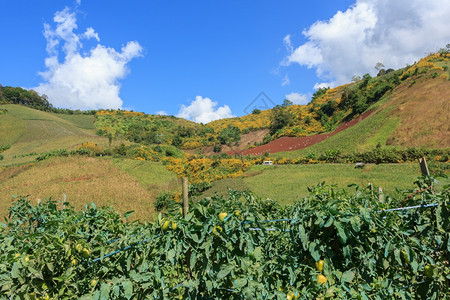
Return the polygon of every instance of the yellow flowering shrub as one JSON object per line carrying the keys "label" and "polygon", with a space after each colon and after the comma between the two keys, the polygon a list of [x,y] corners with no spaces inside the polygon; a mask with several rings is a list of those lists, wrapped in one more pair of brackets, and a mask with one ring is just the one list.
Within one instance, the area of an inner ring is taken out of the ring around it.
{"label": "yellow flowering shrub", "polygon": [[226,178],[242,176],[246,170],[250,167],[251,162],[234,158],[228,159],[213,159],[191,155],[186,155],[183,159],[170,157],[165,157],[163,161],[167,169],[175,173],[179,177],[188,177],[190,182],[193,183],[210,182],[221,179]]}
{"label": "yellow flowering shrub", "polygon": [[185,149],[187,150],[191,149],[195,149],[199,148],[203,146],[203,143],[199,141],[195,140],[187,140],[181,147],[181,149]]}
{"label": "yellow flowering shrub", "polygon": [[104,152],[102,148],[95,143],[91,142],[84,142],[76,148],[78,149],[76,150],[83,150],[87,151],[90,155],[92,155],[96,156],[101,154]]}

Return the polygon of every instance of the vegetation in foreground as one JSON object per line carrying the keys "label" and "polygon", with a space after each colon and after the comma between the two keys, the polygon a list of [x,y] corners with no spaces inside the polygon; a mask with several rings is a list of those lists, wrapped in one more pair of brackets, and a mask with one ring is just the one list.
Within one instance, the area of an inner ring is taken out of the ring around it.
{"label": "vegetation in foreground", "polygon": [[[380,203],[377,194],[365,189],[348,194],[329,186],[319,185],[311,189],[309,196],[283,208],[273,200],[262,201],[247,193],[230,191],[229,198],[205,198],[191,205],[188,215],[183,218],[176,205],[153,223],[124,222],[119,214],[108,208],[98,208],[93,204],[86,206],[84,211],[78,212],[69,207],[59,211],[52,200],[33,207],[26,199],[20,199],[11,207],[7,224],[1,224],[0,242],[0,272],[1,298],[44,299],[172,299],[176,297],[188,299],[252,299],[256,298],[273,299],[442,299],[449,296],[450,261],[449,186],[436,193],[429,187],[433,179],[429,177],[417,180],[417,188],[405,191],[403,197],[395,198],[387,197]],[[392,207],[405,209],[389,212]]]}

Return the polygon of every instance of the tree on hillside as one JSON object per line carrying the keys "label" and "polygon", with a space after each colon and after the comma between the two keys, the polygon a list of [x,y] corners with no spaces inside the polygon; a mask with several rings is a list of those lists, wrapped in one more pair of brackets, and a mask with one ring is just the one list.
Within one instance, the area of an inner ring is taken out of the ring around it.
{"label": "tree on hillside", "polygon": [[323,88],[318,88],[315,93],[314,93],[312,97],[311,102],[313,102],[320,97],[326,93],[330,88],[329,87],[325,87]]}
{"label": "tree on hillside", "polygon": [[176,147],[178,148],[183,144],[183,140],[182,139],[179,135],[175,135],[173,139],[172,140],[171,144]]}
{"label": "tree on hillside", "polygon": [[381,62],[379,62],[375,65],[375,69],[378,71],[379,71],[385,67]]}
{"label": "tree on hillside", "polygon": [[285,99],[282,104],[281,106],[283,107],[287,107],[293,105],[293,102],[289,100]]}
{"label": "tree on hillside", "polygon": [[3,87],[0,83],[0,103],[4,102],[5,99],[4,98],[2,88],[3,90]]}
{"label": "tree on hillside", "polygon": [[[274,107],[271,111],[270,118],[270,126],[269,124],[270,135],[274,135],[277,131],[292,123],[294,119],[294,115],[287,109],[288,106],[292,104],[292,102],[286,99],[283,105],[278,105]],[[290,102],[291,104],[288,103]]]}
{"label": "tree on hillside", "polygon": [[234,142],[236,143],[240,141],[241,136],[241,132],[239,128],[231,125],[229,125],[221,131],[218,136],[218,139],[222,145],[229,145],[229,146]]}
{"label": "tree on hillside", "polygon": [[47,97],[45,94],[39,95],[36,91],[23,89],[19,87],[15,87],[5,86],[7,87],[0,86],[0,101],[5,103],[20,104],[32,107],[33,108],[41,110],[48,110],[52,108],[52,106],[49,102]]}

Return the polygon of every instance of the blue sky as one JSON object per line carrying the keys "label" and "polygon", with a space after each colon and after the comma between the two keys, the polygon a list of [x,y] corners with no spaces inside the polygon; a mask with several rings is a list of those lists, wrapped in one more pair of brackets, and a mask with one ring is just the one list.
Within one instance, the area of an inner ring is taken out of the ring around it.
{"label": "blue sky", "polygon": [[353,75],[375,74],[375,64],[380,61],[388,68],[400,68],[450,43],[448,24],[450,17],[450,1],[442,0],[370,0],[270,1],[266,0],[192,1],[154,1],[134,0],[124,1],[0,0],[0,31],[3,40],[0,49],[0,84],[34,89],[47,95],[54,106],[85,109],[108,108],[122,108],[154,114],[158,112],[181,116],[199,122],[206,122],[219,118],[244,115],[245,108],[263,91],[275,104],[281,104],[286,97],[296,103],[305,104],[317,87],[339,85],[350,81]]}

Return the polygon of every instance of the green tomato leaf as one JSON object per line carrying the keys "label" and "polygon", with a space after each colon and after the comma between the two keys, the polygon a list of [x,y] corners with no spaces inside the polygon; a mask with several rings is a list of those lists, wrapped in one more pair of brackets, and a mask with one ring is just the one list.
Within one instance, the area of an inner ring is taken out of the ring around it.
{"label": "green tomato leaf", "polygon": [[232,265],[225,265],[223,266],[222,266],[217,276],[218,279],[221,279],[227,276],[234,268],[234,266]]}
{"label": "green tomato leaf", "polygon": [[124,287],[124,292],[126,299],[131,299],[133,292],[133,283],[132,285],[131,281],[127,280],[122,283],[123,289]]}
{"label": "green tomato leaf", "polygon": [[352,282],[355,276],[355,273],[353,271],[349,270],[348,270],[344,272],[341,277],[341,282]]}

